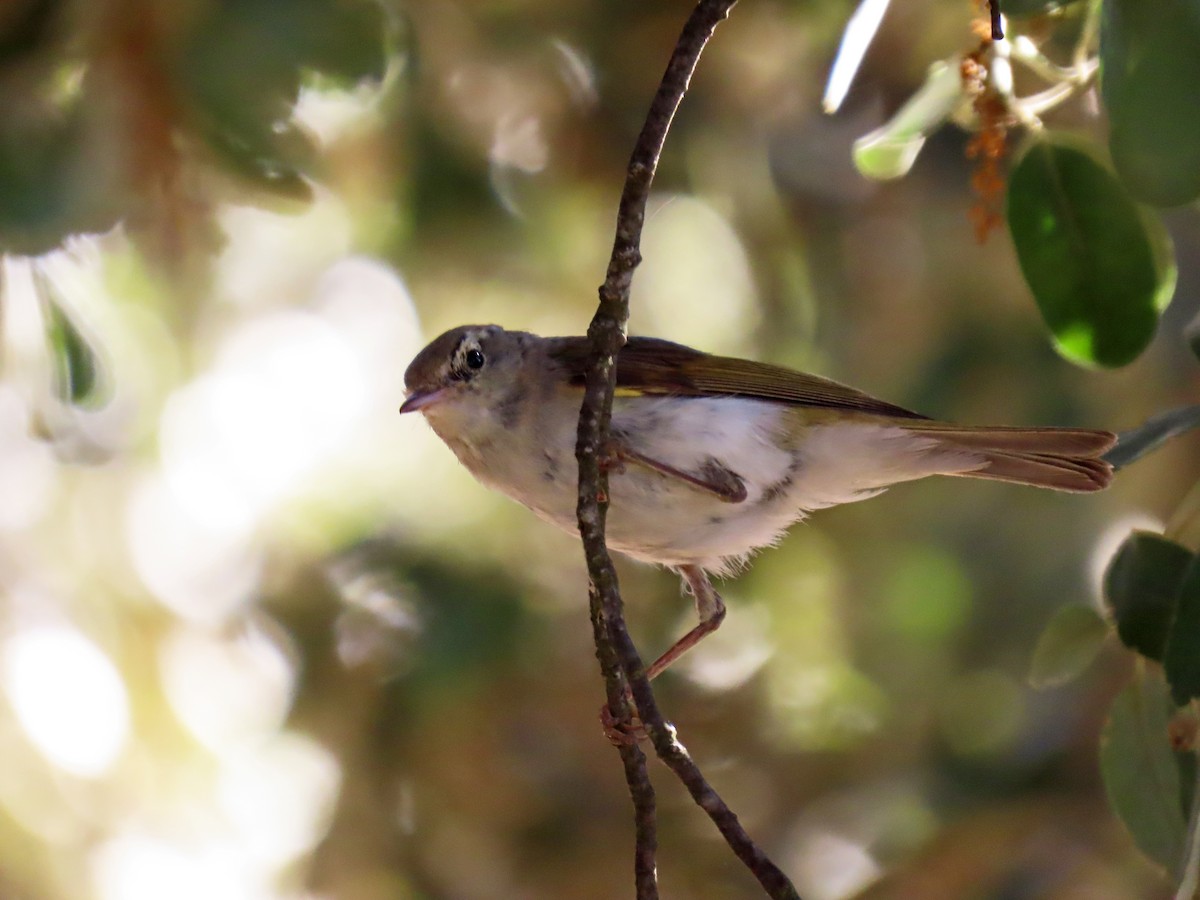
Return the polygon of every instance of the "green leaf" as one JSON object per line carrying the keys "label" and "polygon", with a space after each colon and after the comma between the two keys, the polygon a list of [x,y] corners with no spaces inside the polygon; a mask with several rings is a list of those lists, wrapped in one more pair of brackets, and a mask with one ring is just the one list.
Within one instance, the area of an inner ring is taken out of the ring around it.
{"label": "green leaf", "polygon": [[[373,0],[319,0],[293,4],[292,9],[311,8],[308,20],[300,24],[307,32],[306,67],[319,71],[326,77],[336,79],[348,84],[365,80],[379,81],[385,73],[387,62],[385,43],[386,30],[382,7]],[[280,5],[272,0],[267,2],[273,8]]]}
{"label": "green leaf", "polygon": [[1200,426],[1200,404],[1164,412],[1149,419],[1143,425],[1120,434],[1116,444],[1103,458],[1117,469],[1123,468],[1156,449],[1168,440]]}
{"label": "green leaf", "polygon": [[1100,751],[1100,768],[1110,806],[1128,829],[1142,852],[1169,870],[1174,871],[1183,856],[1187,816],[1180,799],[1184,796],[1183,754],[1176,753],[1169,746],[1167,728],[1173,709],[1165,683],[1157,676],[1146,675],[1130,684],[1115,700],[1101,738]]}
{"label": "green leaf", "polygon": [[88,148],[95,140],[95,126],[89,123],[80,103],[64,113],[32,98],[29,107],[9,116],[0,129],[0,250],[30,256],[39,255],[59,246],[69,234],[110,230],[120,216],[122,202],[128,202],[111,169],[96,162],[97,155]]}
{"label": "green leaf", "polygon": [[312,72],[335,84],[381,78],[386,68],[386,30],[381,7],[372,0],[240,0],[212,5],[183,41],[174,72],[180,93],[188,100],[192,126],[234,173],[272,194],[291,200],[307,198],[310,192],[304,176],[313,174],[316,152],[306,135],[292,122],[292,111],[306,77]]}
{"label": "green leaf", "polygon": [[1181,706],[1194,697],[1200,697],[1200,556],[1193,556],[1190,564],[1184,574],[1178,592],[1174,616],[1166,643],[1163,663],[1166,677],[1175,703]]}
{"label": "green leaf", "polygon": [[95,407],[103,404],[108,398],[105,388],[104,369],[99,356],[56,296],[53,288],[45,278],[37,278],[38,295],[41,302],[46,338],[53,363],[53,379],[55,394],[64,402],[74,406]]}
{"label": "green leaf", "polygon": [[1176,206],[1200,197],[1200,115],[1196,114],[1200,84],[1200,4],[1192,0],[1104,0],[1101,24],[1101,92],[1110,117],[1110,150],[1118,173],[1136,199],[1160,206]]}
{"label": "green leaf", "polygon": [[1124,365],[1137,357],[1153,337],[1160,314],[1174,291],[1175,271],[1169,243],[1160,223],[1145,217],[1115,177],[1088,153],[1059,139],[1033,141],[1010,175],[1007,203],[1008,222],[1022,270],[1061,354],[1080,364],[1113,367]]}
{"label": "green leaf", "polygon": [[856,140],[853,147],[853,160],[860,173],[869,178],[884,180],[902,177],[910,170],[928,135],[942,125],[964,98],[958,68],[940,61],[932,66],[924,84],[884,126]]}
{"label": "green leaf", "polygon": [[1136,531],[1127,538],[1109,564],[1104,579],[1104,595],[1122,642],[1131,649],[1150,659],[1161,662],[1175,612],[1175,604],[1187,569],[1196,557],[1189,550],[1155,533]]}
{"label": "green leaf", "polygon": [[1110,631],[1108,623],[1091,607],[1072,603],[1059,609],[1039,637],[1034,653],[1028,678],[1032,688],[1043,689],[1058,686],[1075,678],[1092,662]]}
{"label": "green leaf", "polygon": [[206,136],[210,146],[232,173],[252,187],[278,198],[307,204],[312,198],[312,188],[301,172],[302,166],[296,161],[316,155],[302,132],[287,126],[274,133],[238,133],[217,128],[207,131]]}

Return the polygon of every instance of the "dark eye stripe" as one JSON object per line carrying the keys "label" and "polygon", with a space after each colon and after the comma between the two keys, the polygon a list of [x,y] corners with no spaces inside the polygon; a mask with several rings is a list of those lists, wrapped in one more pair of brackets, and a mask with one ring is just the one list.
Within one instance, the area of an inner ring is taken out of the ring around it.
{"label": "dark eye stripe", "polygon": [[456,344],[451,354],[449,375],[454,380],[461,381],[470,380],[478,369],[482,368],[486,360],[479,347],[472,344],[464,350],[464,344],[468,343],[469,335],[463,335]]}

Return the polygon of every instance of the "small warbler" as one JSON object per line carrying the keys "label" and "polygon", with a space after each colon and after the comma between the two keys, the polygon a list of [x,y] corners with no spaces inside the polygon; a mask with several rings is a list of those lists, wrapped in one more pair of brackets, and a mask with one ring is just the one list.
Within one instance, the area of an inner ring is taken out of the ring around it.
{"label": "small warbler", "polygon": [[[618,354],[610,443],[604,461],[610,468],[607,546],[630,557],[676,570],[694,597],[700,622],[646,669],[652,679],[719,625],[726,609],[708,574],[727,574],[757,549],[771,544],[809,511],[872,497],[890,485],[937,474],[982,478],[1074,492],[1103,490],[1112,478],[1112,467],[1099,457],[1116,442],[1111,432],[1076,428],[967,426],[936,421],[826,379],[759,362],[716,356],[663,340],[633,336]],[[586,337],[544,337],[491,325],[448,330],[423,349],[405,371],[407,397],[399,412],[422,412],[435,432],[480,482],[503,493],[564,530],[577,534],[576,430],[590,345]]]}

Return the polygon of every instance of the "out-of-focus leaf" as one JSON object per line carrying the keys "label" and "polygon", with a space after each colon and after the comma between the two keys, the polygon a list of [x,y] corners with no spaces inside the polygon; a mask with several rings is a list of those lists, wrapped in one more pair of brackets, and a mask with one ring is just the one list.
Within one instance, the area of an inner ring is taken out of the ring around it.
{"label": "out-of-focus leaf", "polygon": [[1078,604],[1071,604],[1061,608],[1050,621],[1039,637],[1034,653],[1028,678],[1031,685],[1038,690],[1063,685],[1077,676],[1092,662],[1109,633],[1109,626],[1093,608]]}
{"label": "out-of-focus leaf", "polygon": [[1196,106],[1200,91],[1200,4],[1192,0],[1104,0],[1101,24],[1101,90],[1110,118],[1110,150],[1118,173],[1136,199],[1163,207],[1184,204],[1200,196],[1200,118]]}
{"label": "out-of-focus leaf", "polygon": [[883,180],[901,177],[911,169],[928,135],[942,125],[964,98],[958,69],[940,61],[932,67],[924,84],[885,125],[855,141],[853,151],[854,164],[865,177]]}
{"label": "out-of-focus leaf", "polygon": [[1002,0],[1002,11],[1005,16],[1012,17],[1022,17],[1042,14],[1053,10],[1072,5],[1082,0]]}
{"label": "out-of-focus leaf", "polygon": [[1200,404],[1165,412],[1150,418],[1143,425],[1119,435],[1116,444],[1103,458],[1117,469],[1123,468],[1156,449],[1168,440],[1200,426]]}
{"label": "out-of-focus leaf", "polygon": [[123,213],[122,204],[127,202],[126,187],[116,167],[105,164],[104,153],[95,153],[96,123],[84,110],[91,97],[85,93],[74,105],[62,111],[35,98],[20,108],[8,111],[0,128],[0,251],[35,257],[60,245],[67,235],[104,232],[112,227]]}
{"label": "out-of-focus leaf", "polygon": [[1122,366],[1137,357],[1153,337],[1160,314],[1174,291],[1175,269],[1161,225],[1144,216],[1115,177],[1085,151],[1061,142],[1041,139],[1031,143],[1010,175],[1007,203],[1008,223],[1025,278],[1061,353],[1077,363],[1110,367]]}
{"label": "out-of-focus leaf", "polygon": [[[374,0],[306,0],[306,2],[289,4],[288,10],[298,13],[295,28],[307,40],[306,68],[318,69],[324,76],[352,83],[368,79],[377,80],[382,78],[387,64],[385,44],[386,27],[382,7]],[[265,0],[267,6],[275,10],[280,4]]]}
{"label": "out-of-focus leaf", "polygon": [[1182,579],[1177,596],[1175,611],[1165,649],[1163,664],[1166,677],[1175,703],[1181,706],[1194,697],[1200,697],[1200,556],[1194,556]]}
{"label": "out-of-focus leaf", "polygon": [[305,199],[309,189],[302,176],[311,173],[316,154],[307,138],[290,120],[305,73],[314,72],[335,83],[382,77],[386,64],[386,30],[381,7],[372,0],[293,0],[287,4],[265,0],[216,4],[188,37],[178,57],[176,80],[192,111],[193,126],[235,173],[273,194],[290,199]]}
{"label": "out-of-focus leaf", "polygon": [[1170,534],[1177,543],[1189,548],[1200,547],[1200,480],[1197,480],[1176,507],[1166,525],[1165,533]]}
{"label": "out-of-focus leaf", "polygon": [[8,63],[20,58],[42,46],[52,34],[55,16],[60,12],[62,5],[61,0],[10,0],[0,27],[0,62]]}
{"label": "out-of-focus leaf", "polygon": [[1161,662],[1175,612],[1175,605],[1185,572],[1196,557],[1189,550],[1157,534],[1137,530],[1127,538],[1109,564],[1104,579],[1104,595],[1122,642],[1145,657]]}
{"label": "out-of-focus leaf", "polygon": [[56,295],[52,286],[45,278],[38,278],[37,284],[47,343],[53,364],[55,394],[65,403],[75,406],[98,406],[107,400],[103,364],[99,353],[89,342]]}
{"label": "out-of-focus leaf", "polygon": [[1134,680],[1115,700],[1101,738],[1100,767],[1110,805],[1131,833],[1139,848],[1148,856],[1172,872],[1182,859],[1186,831],[1187,811],[1180,806],[1183,793],[1181,761],[1183,755],[1172,750],[1168,741],[1167,728],[1173,709],[1165,683],[1158,676],[1147,675]]}
{"label": "out-of-focus leaf", "polygon": [[27,255],[41,254],[59,244],[67,232],[65,206],[67,199],[58,184],[64,149],[57,136],[42,135],[42,141],[21,139],[30,136],[22,135],[0,143],[0,249]]}
{"label": "out-of-focus leaf", "polygon": [[256,145],[246,141],[244,136],[228,131],[215,130],[208,132],[207,137],[212,148],[236,176],[270,195],[291,201],[306,203],[312,200],[312,190],[310,185],[295,165],[285,160],[294,154],[281,153],[276,149],[281,143],[274,140],[276,135],[266,136]]}

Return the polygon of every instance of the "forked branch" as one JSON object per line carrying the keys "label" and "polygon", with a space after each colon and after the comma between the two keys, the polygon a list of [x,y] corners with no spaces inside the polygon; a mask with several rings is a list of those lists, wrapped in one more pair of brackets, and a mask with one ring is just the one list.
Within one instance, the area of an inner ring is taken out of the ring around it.
{"label": "forked branch", "polygon": [[[633,273],[641,258],[639,249],[649,191],[671,121],[685,93],[700,56],[717,25],[724,19],[736,0],[699,0],[682,30],[632,153],[619,206],[614,245],[596,313],[588,329],[593,355],[588,371],[578,430],[576,452],[579,468],[578,519],[590,580],[589,600],[598,657],[605,680],[608,708],[616,726],[630,728],[634,714],[629,695],[659,757],[680,778],[698,804],[711,817],[734,852],[753,873],[770,897],[800,899],[786,876],[750,839],[734,814],[710,786],[657,708],[643,663],[627,631],[617,577],[605,541],[608,482],[599,451],[608,444],[617,354],[624,343]],[[656,839],[653,789],[648,776],[645,757],[635,744],[622,744],[620,750],[635,811],[637,838],[634,867],[639,900],[657,897],[654,862]]]}

